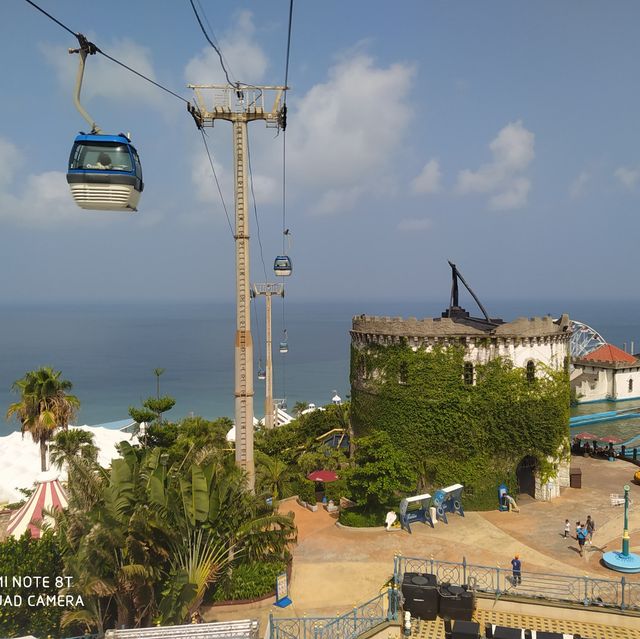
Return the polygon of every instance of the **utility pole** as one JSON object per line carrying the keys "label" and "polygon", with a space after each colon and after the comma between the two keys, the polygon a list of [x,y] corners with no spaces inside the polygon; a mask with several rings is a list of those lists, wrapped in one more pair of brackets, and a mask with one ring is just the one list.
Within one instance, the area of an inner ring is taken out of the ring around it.
{"label": "utility pole", "polygon": [[[234,393],[235,397],[236,463],[246,472],[248,488],[252,493],[255,489],[255,472],[253,446],[253,395],[253,348],[250,326],[250,285],[248,191],[247,168],[247,122],[263,119],[268,127],[284,128],[286,124],[286,111],[283,107],[283,98],[286,87],[273,86],[217,85],[193,85],[188,87],[194,90],[196,106],[188,104],[188,108],[198,127],[213,126],[216,119],[231,121],[233,129],[233,138],[235,193],[236,292],[235,380]],[[272,105],[265,107],[266,97],[273,100]],[[210,99],[205,101],[205,92]]]}
{"label": "utility pole", "polygon": [[272,346],[271,313],[271,299],[272,295],[276,295],[284,297],[284,288],[283,284],[265,283],[253,285],[253,292],[255,296],[264,295],[266,299],[266,343],[265,398],[265,429],[272,429],[274,424],[273,383]]}

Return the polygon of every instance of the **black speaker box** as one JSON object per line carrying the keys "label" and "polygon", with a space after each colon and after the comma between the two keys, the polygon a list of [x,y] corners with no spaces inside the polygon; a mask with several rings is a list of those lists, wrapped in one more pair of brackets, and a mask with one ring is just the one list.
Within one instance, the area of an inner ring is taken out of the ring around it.
{"label": "black speaker box", "polygon": [[437,588],[437,578],[435,575],[428,573],[418,573],[408,572],[403,574],[403,579],[401,587],[402,593],[405,598],[413,593],[420,592],[424,589],[433,588]]}
{"label": "black speaker box", "polygon": [[473,593],[460,586],[451,585],[447,587],[441,586],[438,591],[439,603],[439,612],[440,616],[446,616],[456,620],[462,620],[471,621],[475,605],[475,597]]}
{"label": "black speaker box", "polygon": [[467,620],[457,620],[453,626],[452,639],[480,639],[480,623]]}
{"label": "black speaker box", "polygon": [[437,618],[438,612],[438,602],[437,579],[435,575],[426,573],[405,573],[401,587],[404,600],[403,609],[410,612],[412,616],[425,620],[433,620]]}
{"label": "black speaker box", "polygon": [[536,638],[539,639],[563,639],[564,635],[563,633],[550,632],[542,631],[537,631],[536,634]]}

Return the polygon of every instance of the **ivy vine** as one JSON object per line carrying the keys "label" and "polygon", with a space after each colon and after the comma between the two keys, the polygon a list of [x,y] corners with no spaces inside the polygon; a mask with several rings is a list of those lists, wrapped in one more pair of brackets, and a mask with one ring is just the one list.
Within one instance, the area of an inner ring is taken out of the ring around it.
{"label": "ivy vine", "polygon": [[534,381],[527,380],[526,370],[514,366],[509,360],[498,357],[483,365],[474,364],[476,383],[470,384],[464,375],[465,353],[463,346],[440,347],[428,352],[421,350],[413,351],[404,340],[392,345],[369,344],[366,348],[351,347],[351,419],[356,437],[366,436],[378,430],[386,431],[397,448],[405,453],[417,470],[423,487],[437,488],[460,482],[465,486],[465,507],[472,509],[495,509],[498,485],[504,483],[515,488],[517,464],[527,455],[536,458],[543,483],[557,473],[557,460],[568,452],[570,390],[568,371],[543,368],[538,362],[538,374]]}

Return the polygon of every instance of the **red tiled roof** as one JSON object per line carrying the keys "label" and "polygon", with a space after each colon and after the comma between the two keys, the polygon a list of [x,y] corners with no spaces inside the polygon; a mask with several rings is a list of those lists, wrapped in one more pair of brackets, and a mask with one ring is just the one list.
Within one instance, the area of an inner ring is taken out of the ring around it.
{"label": "red tiled roof", "polygon": [[583,358],[585,360],[616,363],[617,362],[623,362],[634,363],[637,361],[634,356],[611,344],[605,344],[590,353]]}

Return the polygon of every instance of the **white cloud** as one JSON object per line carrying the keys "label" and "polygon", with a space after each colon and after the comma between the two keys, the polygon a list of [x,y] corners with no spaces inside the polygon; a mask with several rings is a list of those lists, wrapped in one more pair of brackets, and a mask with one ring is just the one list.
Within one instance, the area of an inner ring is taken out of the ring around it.
{"label": "white cloud", "polygon": [[232,180],[227,175],[224,166],[221,164],[212,156],[212,163],[215,170],[215,177],[209,160],[203,147],[200,150],[192,154],[192,167],[191,171],[192,183],[194,184],[196,197],[200,202],[220,202],[220,196],[216,182],[216,177],[221,190],[227,206],[233,208],[233,199],[229,202],[226,201],[229,197],[233,198],[233,188]]}
{"label": "white cloud", "polygon": [[7,140],[0,138],[0,189],[5,190],[3,189],[12,183],[15,174],[24,163],[24,159],[16,146]]}
{"label": "white cloud", "polygon": [[[316,191],[325,204],[316,207],[317,212],[337,212],[353,208],[358,201],[357,194],[373,191],[382,194],[383,184],[392,189],[387,178],[393,165],[394,154],[401,145],[411,117],[408,94],[414,70],[409,65],[394,64],[386,68],[377,67],[371,57],[360,52],[340,60],[330,71],[327,82],[313,86],[295,105],[295,109],[289,119],[288,140],[288,165],[292,182],[301,185],[307,195]],[[332,185],[331,194],[326,193],[326,184]]]}
{"label": "white cloud", "polygon": [[[256,84],[263,80],[268,66],[267,56],[255,42],[255,27],[253,21],[252,13],[248,11],[242,11],[239,15],[236,23],[231,30],[217,44],[222,53],[226,68],[232,80],[252,84]],[[221,65],[219,56],[211,46],[207,45],[198,55],[190,60],[186,66],[184,76],[187,83],[196,84],[226,84],[227,80]]]}
{"label": "white cloud", "polygon": [[633,189],[640,180],[640,167],[620,167],[614,171],[614,175],[623,185],[629,189]]}
{"label": "white cloud", "polygon": [[531,184],[529,178],[518,177],[511,180],[505,189],[490,198],[489,207],[492,210],[508,210],[520,208],[526,204]]}
{"label": "white cloud", "polygon": [[519,208],[525,205],[531,184],[529,179],[521,175],[529,166],[535,157],[534,146],[535,136],[523,126],[521,121],[510,123],[501,130],[489,146],[493,156],[492,161],[481,166],[477,171],[463,170],[458,173],[457,190],[463,194],[476,192],[493,194],[489,201],[489,208],[496,210]]}
{"label": "white cloud", "polygon": [[[159,98],[160,89],[98,53],[87,57],[80,101],[100,126],[107,114],[99,107],[105,100],[113,100],[123,104],[134,102],[146,104],[159,111],[166,109],[169,101]],[[128,39],[120,39],[100,45],[107,54],[157,82],[150,50]],[[78,63],[78,54],[69,55],[58,46],[41,43],[40,48],[46,60],[54,69],[60,86],[71,94],[75,86]]]}
{"label": "white cloud", "polygon": [[363,188],[359,186],[353,186],[351,187],[345,187],[337,189],[327,189],[322,192],[319,197],[309,208],[310,212],[314,214],[335,214],[341,211],[353,209],[365,192]]}
{"label": "white cloud", "polygon": [[577,199],[585,193],[587,185],[591,177],[589,173],[585,171],[583,171],[576,177],[570,185],[569,190],[569,194],[571,199]]}
{"label": "white cloud", "polygon": [[423,231],[431,229],[433,225],[432,220],[428,218],[407,218],[400,221],[397,226],[398,230],[403,231]]}
{"label": "white cloud", "polygon": [[411,183],[412,191],[417,194],[425,194],[438,192],[441,187],[441,181],[442,175],[438,160],[432,158],[424,167],[421,172]]}
{"label": "white cloud", "polygon": [[[400,148],[411,117],[408,96],[413,67],[397,64],[384,68],[376,66],[372,58],[358,49],[343,57],[329,70],[327,82],[316,85],[298,100],[293,93],[288,102],[289,112],[287,135],[287,174],[288,196],[292,201],[303,196],[306,211],[313,214],[334,214],[355,208],[364,196],[389,197],[397,188],[393,173],[394,153]],[[243,12],[234,32],[221,41],[222,50],[235,75],[245,80],[238,71],[239,67],[255,82],[261,79],[267,66],[265,54],[248,38],[254,34],[251,15]],[[260,172],[254,170],[254,187],[258,204],[278,202],[281,195],[281,144],[273,142],[273,134],[263,139],[250,130],[255,157],[272,158]],[[219,60],[210,57],[213,51],[206,51],[190,61],[185,72],[191,82],[224,82]],[[193,162],[192,175],[199,197],[219,201],[218,191],[211,187],[212,180],[208,159]],[[223,194],[233,193],[232,174],[221,178]]]}

